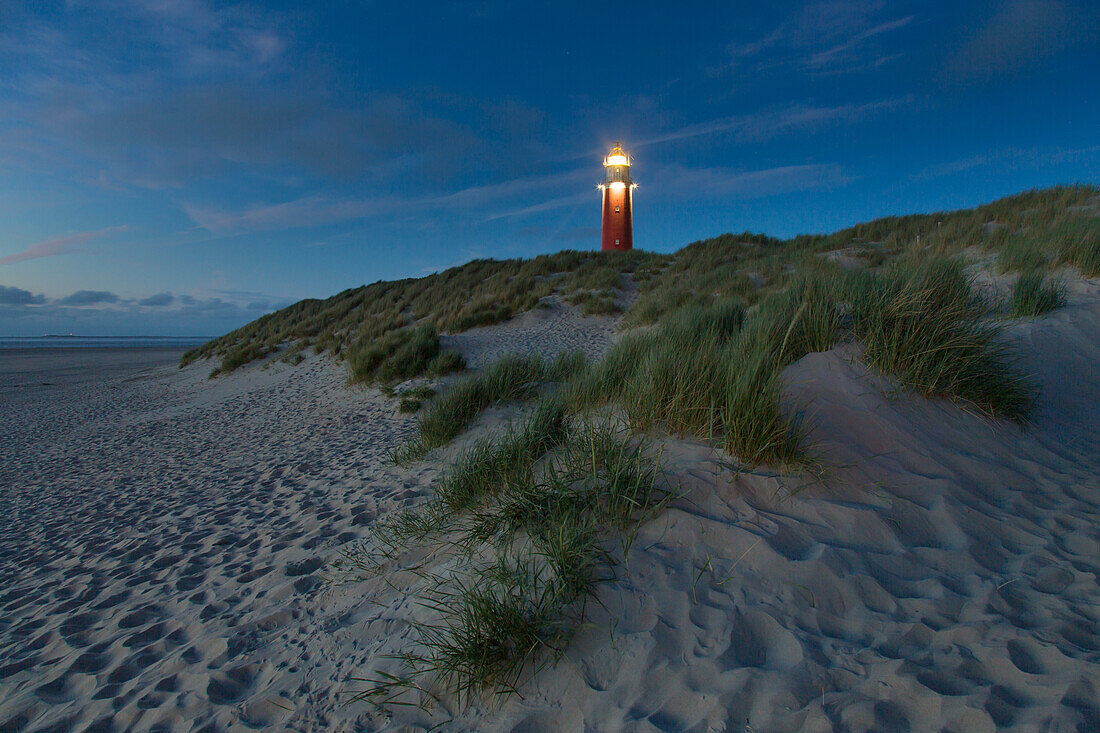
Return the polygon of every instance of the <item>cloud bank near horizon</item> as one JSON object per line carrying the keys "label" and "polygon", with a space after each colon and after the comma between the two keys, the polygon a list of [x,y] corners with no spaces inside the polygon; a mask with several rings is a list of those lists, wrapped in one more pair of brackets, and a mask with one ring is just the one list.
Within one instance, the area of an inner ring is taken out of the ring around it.
{"label": "cloud bank near horizon", "polygon": [[[216,336],[267,313],[290,305],[293,301],[288,299],[267,297],[257,293],[234,293],[201,297],[163,292],[143,298],[125,298],[114,292],[81,290],[60,298],[51,298],[16,287],[0,285],[0,336],[29,336],[61,332],[82,335],[180,335],[179,329],[187,329],[184,335]],[[134,328],[148,329],[139,333]]]}

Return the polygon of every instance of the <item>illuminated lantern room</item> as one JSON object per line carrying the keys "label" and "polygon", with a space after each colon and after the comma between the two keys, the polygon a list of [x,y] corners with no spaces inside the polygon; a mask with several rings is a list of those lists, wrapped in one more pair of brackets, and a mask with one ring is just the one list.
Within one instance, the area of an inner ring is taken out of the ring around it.
{"label": "illuminated lantern room", "polygon": [[601,250],[628,251],[632,249],[632,192],[636,186],[631,179],[630,170],[631,162],[630,157],[622,148],[620,143],[616,143],[604,160],[605,179],[599,186],[602,193],[602,225]]}

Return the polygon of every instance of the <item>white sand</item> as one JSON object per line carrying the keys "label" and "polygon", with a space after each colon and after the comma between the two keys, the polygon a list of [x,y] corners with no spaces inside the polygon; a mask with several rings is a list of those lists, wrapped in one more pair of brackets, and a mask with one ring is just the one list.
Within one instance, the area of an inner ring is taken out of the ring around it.
{"label": "white sand", "polygon": [[[1100,723],[1100,374],[1100,286],[1077,282],[1070,308],[1011,328],[1044,392],[1036,423],[1024,431],[909,396],[886,400],[887,382],[865,372],[850,346],[807,357],[788,370],[788,403],[806,406],[826,469],[820,481],[741,470],[704,444],[664,439],[667,472],[686,492],[662,517],[642,528],[622,579],[602,587],[598,609],[559,665],[524,683],[521,697],[462,710],[444,730],[535,731],[1093,731]],[[404,572],[325,595],[318,593],[319,569],[341,543],[365,536],[379,514],[424,499],[440,464],[428,460],[405,472],[386,464],[383,454],[410,434],[412,422],[371,390],[347,390],[340,368],[314,356],[295,369],[279,364],[207,383],[208,366],[111,365],[97,356],[76,379],[47,363],[15,376],[18,359],[0,352],[0,434],[5,436],[0,495],[0,730],[190,730],[195,729],[420,730],[447,719],[446,711],[399,710],[388,720],[363,703],[340,705],[354,677],[398,666],[383,655],[408,647],[417,580]],[[506,325],[454,337],[457,348],[494,353],[544,335],[532,349],[601,348],[611,340],[607,324],[537,313]]]}
{"label": "white sand", "polygon": [[[317,597],[318,570],[332,545],[354,538],[380,513],[418,496],[419,472],[396,475],[384,461],[384,452],[409,436],[410,419],[393,415],[393,404],[371,392],[347,389],[341,368],[316,356],[296,368],[278,364],[207,383],[208,364],[177,371],[173,360],[122,379],[98,357],[81,351],[64,355],[87,370],[79,382],[38,389],[8,388],[6,355],[0,430],[6,437],[0,494],[0,580],[0,726],[82,730],[89,722],[113,720],[103,729],[180,729],[276,722],[285,714],[269,687],[277,682],[307,714],[299,718],[302,729],[314,728],[336,705],[334,680],[353,671],[336,653],[333,636],[342,625]],[[60,381],[61,366],[42,370],[43,381]]]}
{"label": "white sand", "polygon": [[535,355],[548,359],[563,351],[575,350],[583,352],[590,358],[596,358],[608,349],[615,339],[618,318],[607,316],[582,317],[578,308],[562,303],[558,297],[550,296],[543,300],[550,307],[533,309],[499,325],[474,328],[458,334],[441,336],[441,347],[460,351],[471,368],[476,368],[510,354]]}

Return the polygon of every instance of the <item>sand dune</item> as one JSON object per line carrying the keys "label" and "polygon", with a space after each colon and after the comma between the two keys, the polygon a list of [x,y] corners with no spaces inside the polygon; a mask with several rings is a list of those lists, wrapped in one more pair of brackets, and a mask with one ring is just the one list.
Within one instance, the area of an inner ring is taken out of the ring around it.
{"label": "sand dune", "polygon": [[[208,365],[139,364],[125,372],[87,354],[76,381],[60,375],[71,363],[55,364],[35,387],[4,361],[0,429],[7,438],[0,483],[0,730],[422,730],[454,717],[443,729],[503,731],[1092,731],[1100,727],[1100,381],[1100,286],[1077,281],[1066,309],[1011,326],[1027,367],[1044,389],[1035,424],[1027,429],[991,422],[954,407],[905,395],[863,368],[850,345],[807,357],[788,369],[786,403],[806,411],[823,465],[820,475],[792,477],[740,469],[726,456],[701,443],[660,437],[667,473],[684,493],[661,517],[643,527],[618,580],[602,586],[599,607],[560,663],[524,682],[520,697],[428,710],[398,709],[388,718],[364,703],[342,704],[357,678],[396,665],[385,656],[410,644],[418,578],[404,572],[321,593],[321,568],[345,542],[366,538],[379,515],[426,498],[439,461],[399,470],[383,457],[411,434],[412,421],[372,389],[347,389],[342,368],[316,356],[297,367],[250,368],[210,383]],[[613,333],[610,319],[578,319],[570,309],[556,309],[453,337],[452,346],[474,356],[511,350],[605,349]],[[484,431],[511,413],[495,409],[478,423]]]}

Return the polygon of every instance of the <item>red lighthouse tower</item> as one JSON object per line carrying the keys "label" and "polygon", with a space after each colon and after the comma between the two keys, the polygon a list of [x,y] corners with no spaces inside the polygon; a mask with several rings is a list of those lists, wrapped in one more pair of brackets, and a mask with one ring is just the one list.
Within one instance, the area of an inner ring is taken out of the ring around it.
{"label": "red lighthouse tower", "polygon": [[628,251],[632,249],[632,193],[635,186],[630,177],[630,158],[623,150],[620,144],[616,143],[604,160],[605,180],[599,186],[602,192],[602,226],[601,247],[603,251],[613,250]]}

